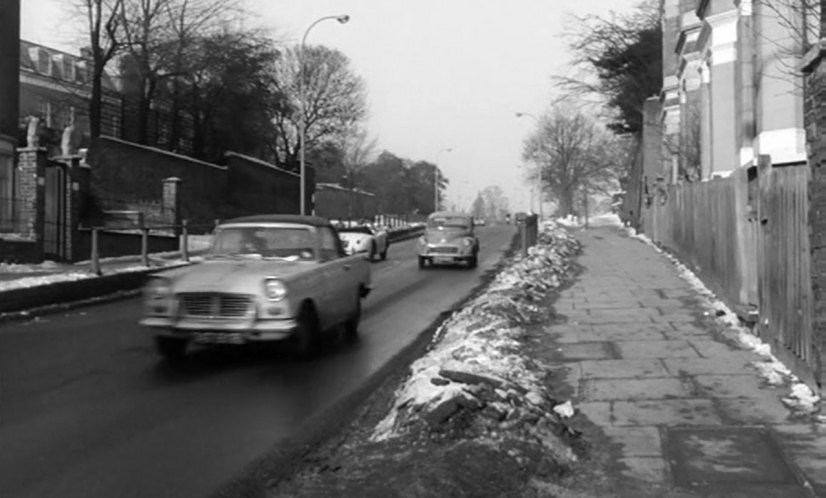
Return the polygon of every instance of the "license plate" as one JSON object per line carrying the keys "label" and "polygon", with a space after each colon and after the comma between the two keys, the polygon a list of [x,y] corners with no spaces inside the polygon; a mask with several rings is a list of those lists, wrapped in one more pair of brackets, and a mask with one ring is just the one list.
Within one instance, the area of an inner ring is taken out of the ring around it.
{"label": "license plate", "polygon": [[194,338],[194,342],[198,344],[241,344],[244,342],[241,333],[227,333],[205,332],[201,333],[197,333]]}
{"label": "license plate", "polygon": [[440,264],[443,263],[453,263],[454,259],[451,257],[434,257],[433,259],[434,263]]}

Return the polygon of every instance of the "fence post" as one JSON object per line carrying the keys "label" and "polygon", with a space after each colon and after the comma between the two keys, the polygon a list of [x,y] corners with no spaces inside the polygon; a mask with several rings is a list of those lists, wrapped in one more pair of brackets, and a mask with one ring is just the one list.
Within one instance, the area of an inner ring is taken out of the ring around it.
{"label": "fence post", "polygon": [[182,220],[181,225],[181,229],[180,248],[182,255],[182,260],[189,262],[188,239],[188,230],[187,226],[188,222],[187,220]]}
{"label": "fence post", "polygon": [[139,216],[139,221],[141,229],[141,259],[142,265],[147,267],[149,266],[148,253],[148,228],[146,228],[145,221],[142,212]]}
{"label": "fence post", "polygon": [[92,226],[91,239],[91,269],[93,273],[97,275],[101,275],[100,263],[99,258],[98,233],[98,229]]}

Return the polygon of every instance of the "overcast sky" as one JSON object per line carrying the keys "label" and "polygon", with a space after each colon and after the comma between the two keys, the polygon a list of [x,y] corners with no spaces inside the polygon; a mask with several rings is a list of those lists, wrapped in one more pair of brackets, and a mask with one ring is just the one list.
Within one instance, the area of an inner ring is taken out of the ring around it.
{"label": "overcast sky", "polygon": [[[355,71],[366,80],[370,113],[368,129],[378,139],[379,147],[406,159],[436,161],[449,180],[448,201],[468,206],[478,191],[490,185],[499,185],[510,199],[513,210],[528,208],[529,192],[518,169],[522,139],[534,125],[529,118],[516,119],[514,112],[542,113],[553,93],[551,75],[565,73],[568,60],[567,45],[561,36],[568,13],[605,15],[611,10],[626,12],[640,0],[246,0],[255,15],[249,24],[269,28],[279,40],[298,42],[308,25],[324,15],[349,14],[350,22],[343,25],[329,20],[315,26],[307,39],[309,44],[323,44],[340,50],[350,57]],[[65,0],[22,0],[22,38],[75,53],[82,39],[82,26],[67,20]],[[453,152],[438,152],[449,147]]]}

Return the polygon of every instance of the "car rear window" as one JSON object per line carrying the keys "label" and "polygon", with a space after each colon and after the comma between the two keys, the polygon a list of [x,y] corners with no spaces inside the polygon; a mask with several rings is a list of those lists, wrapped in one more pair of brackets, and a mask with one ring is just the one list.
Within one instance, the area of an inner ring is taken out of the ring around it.
{"label": "car rear window", "polygon": [[428,228],[463,229],[468,229],[471,225],[470,219],[466,217],[434,217],[429,219],[427,224]]}

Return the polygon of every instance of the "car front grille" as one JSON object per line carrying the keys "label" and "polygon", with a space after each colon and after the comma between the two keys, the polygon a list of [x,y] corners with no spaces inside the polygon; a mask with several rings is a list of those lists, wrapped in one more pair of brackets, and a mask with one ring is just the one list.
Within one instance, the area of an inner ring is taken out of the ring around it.
{"label": "car front grille", "polygon": [[454,246],[434,246],[430,248],[430,253],[447,254],[455,254],[459,252],[458,247]]}
{"label": "car front grille", "polygon": [[183,293],[179,295],[182,312],[185,316],[198,317],[221,318],[238,318],[246,316],[252,304],[252,300],[251,296],[232,294],[202,293]]}

